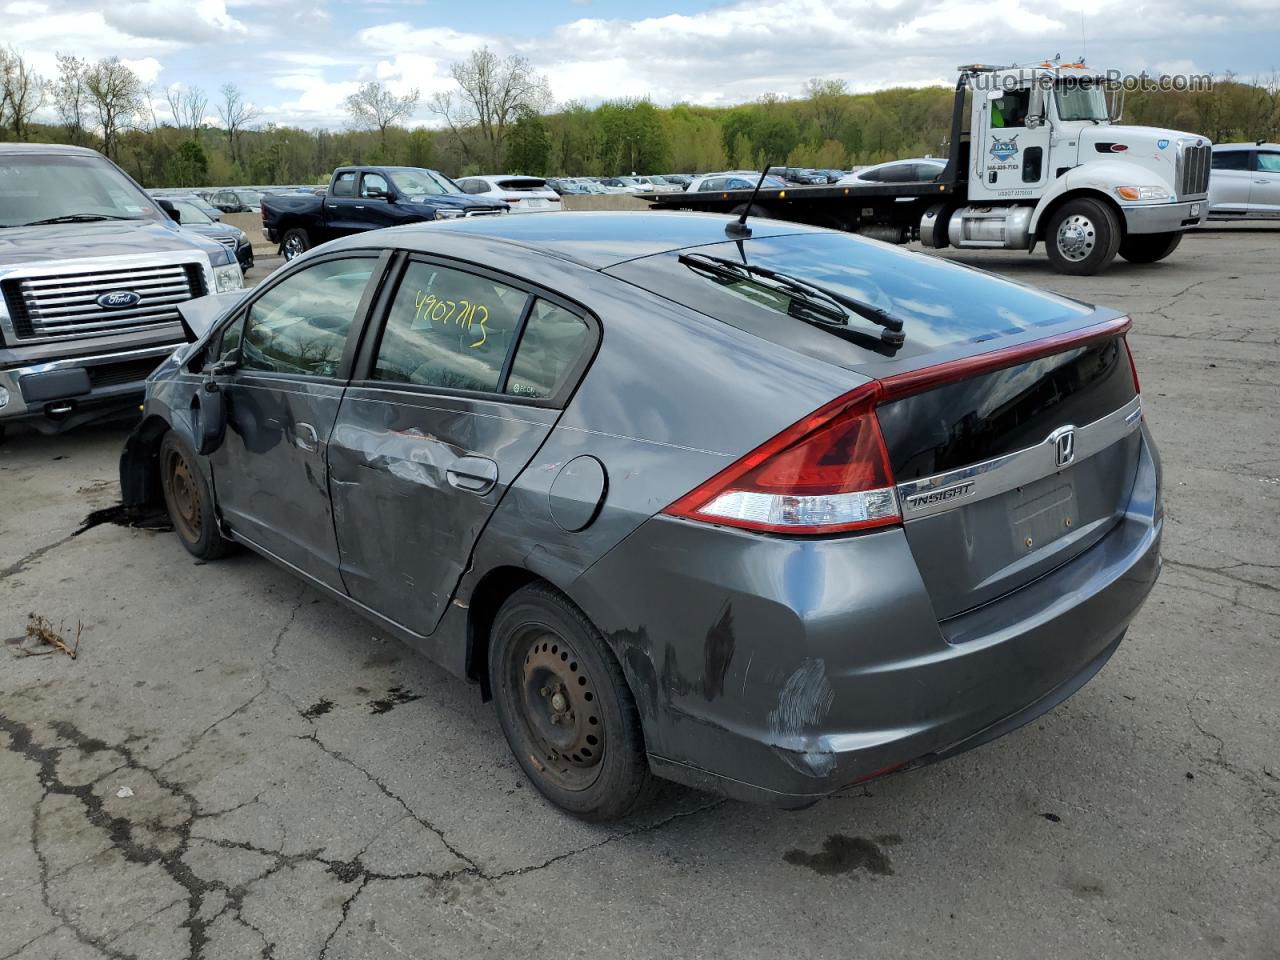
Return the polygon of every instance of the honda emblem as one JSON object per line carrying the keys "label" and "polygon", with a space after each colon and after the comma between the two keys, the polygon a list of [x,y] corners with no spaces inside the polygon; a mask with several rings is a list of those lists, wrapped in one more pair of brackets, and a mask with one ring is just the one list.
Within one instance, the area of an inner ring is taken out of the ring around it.
{"label": "honda emblem", "polygon": [[1064,426],[1052,432],[1047,441],[1054,446],[1056,467],[1062,468],[1070,464],[1075,459],[1075,426]]}

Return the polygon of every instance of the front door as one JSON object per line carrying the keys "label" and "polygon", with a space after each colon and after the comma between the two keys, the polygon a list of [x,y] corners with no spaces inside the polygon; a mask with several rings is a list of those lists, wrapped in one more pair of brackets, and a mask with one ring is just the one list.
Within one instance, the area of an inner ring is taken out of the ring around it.
{"label": "front door", "polygon": [[1251,168],[1253,164],[1253,151],[1247,149],[1235,150],[1215,150],[1212,155],[1209,199],[1211,216],[1243,216],[1249,210],[1252,181],[1256,175]]}
{"label": "front door", "polygon": [[501,275],[428,258],[409,259],[389,303],[381,337],[367,336],[329,444],[331,484],[343,580],[351,597],[421,636],[433,632],[466,566],[477,538],[504,494],[549,434],[596,338],[594,323],[572,308]]}
{"label": "front door", "polygon": [[1250,209],[1253,217],[1280,218],[1280,150],[1260,148],[1254,153],[1254,168],[1250,193]]}
{"label": "front door", "polygon": [[998,99],[980,100],[982,111],[980,119],[981,136],[975,146],[973,162],[974,168],[970,196],[980,200],[1036,196],[1048,180],[1050,128],[1046,122],[1032,128],[1026,126],[1031,91],[1027,89],[1006,90]]}
{"label": "front door", "polygon": [[351,356],[348,342],[379,260],[372,256],[336,256],[310,263],[275,282],[249,303],[243,315],[223,335],[222,356],[238,351],[238,364],[225,387],[228,414],[226,438],[211,458],[216,497],[224,519],[235,534],[332,587],[342,589],[328,486],[326,448],[344,389]]}

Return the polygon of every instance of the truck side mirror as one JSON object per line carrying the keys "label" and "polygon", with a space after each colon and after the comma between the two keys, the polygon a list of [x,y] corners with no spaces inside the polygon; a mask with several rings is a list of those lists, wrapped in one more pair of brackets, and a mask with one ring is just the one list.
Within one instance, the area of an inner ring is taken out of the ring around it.
{"label": "truck side mirror", "polygon": [[1028,129],[1036,129],[1045,122],[1045,99],[1043,89],[1038,86],[1033,86],[1030,92],[1028,110],[1024,123]]}
{"label": "truck side mirror", "polygon": [[1108,118],[1113,123],[1118,122],[1121,118],[1123,111],[1125,95],[1125,91],[1124,87],[1118,85],[1113,87],[1110,91],[1108,107]]}

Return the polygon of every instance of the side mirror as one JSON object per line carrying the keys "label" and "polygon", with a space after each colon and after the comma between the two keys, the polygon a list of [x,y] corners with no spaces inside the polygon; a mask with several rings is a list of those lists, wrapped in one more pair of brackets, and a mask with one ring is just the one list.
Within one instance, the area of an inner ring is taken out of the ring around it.
{"label": "side mirror", "polygon": [[1024,121],[1025,125],[1028,129],[1035,129],[1044,123],[1046,115],[1044,89],[1037,85],[1032,87],[1029,97],[1028,113]]}
{"label": "side mirror", "polygon": [[1113,123],[1117,122],[1122,118],[1125,96],[1125,91],[1124,87],[1117,85],[1111,89],[1109,98],[1108,109],[1108,118]]}
{"label": "side mirror", "polygon": [[156,198],[156,205],[172,220],[177,223],[182,224],[181,214],[175,205],[169,200],[161,198]]}

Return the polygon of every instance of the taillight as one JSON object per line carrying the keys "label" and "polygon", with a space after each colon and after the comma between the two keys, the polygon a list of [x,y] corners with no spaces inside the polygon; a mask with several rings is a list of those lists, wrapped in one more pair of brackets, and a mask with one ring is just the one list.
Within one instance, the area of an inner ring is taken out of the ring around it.
{"label": "taillight", "polygon": [[873,383],[835,400],[776,436],[665,509],[667,515],[766,532],[798,535],[829,534],[874,528],[902,522],[888,455],[874,410],[880,395],[879,385]]}
{"label": "taillight", "polygon": [[1140,395],[1141,391],[1139,378],[1132,352],[1126,336],[1122,338],[1130,366],[1135,392]]}

